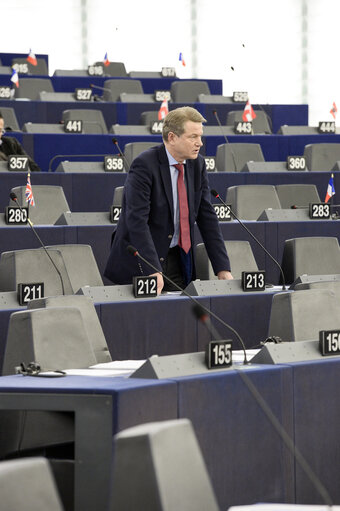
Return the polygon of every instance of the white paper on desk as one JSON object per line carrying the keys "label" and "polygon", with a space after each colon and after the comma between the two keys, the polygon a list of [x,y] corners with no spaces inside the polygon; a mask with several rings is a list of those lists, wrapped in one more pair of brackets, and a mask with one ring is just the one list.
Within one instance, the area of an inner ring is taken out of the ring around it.
{"label": "white paper on desk", "polygon": [[90,366],[90,369],[107,370],[105,369],[123,370],[132,371],[137,369],[142,366],[145,362],[145,360],[124,360],[122,361],[113,361],[105,363],[96,364],[92,366]]}
{"label": "white paper on desk", "polygon": [[93,369],[90,368],[86,369],[70,369],[63,371],[68,375],[81,376],[112,377],[119,376],[123,376],[131,373],[132,371],[131,370],[127,370],[101,369]]}

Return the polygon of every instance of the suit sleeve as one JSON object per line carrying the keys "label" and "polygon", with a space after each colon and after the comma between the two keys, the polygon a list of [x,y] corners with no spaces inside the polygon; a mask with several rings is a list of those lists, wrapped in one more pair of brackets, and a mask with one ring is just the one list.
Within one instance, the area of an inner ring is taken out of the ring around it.
{"label": "suit sleeve", "polygon": [[203,162],[201,172],[201,198],[198,209],[198,213],[196,219],[197,224],[200,230],[206,249],[214,271],[216,275],[220,271],[231,271],[230,263],[229,259],[216,213],[212,205],[207,173],[204,160]]}

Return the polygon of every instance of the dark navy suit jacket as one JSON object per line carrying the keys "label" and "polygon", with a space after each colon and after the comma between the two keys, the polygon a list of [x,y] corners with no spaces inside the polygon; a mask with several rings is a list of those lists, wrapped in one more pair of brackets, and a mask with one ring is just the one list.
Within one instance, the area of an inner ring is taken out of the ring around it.
{"label": "dark navy suit jacket", "polygon": [[[174,231],[174,219],[171,179],[168,158],[163,144],[145,151],[133,161],[125,183],[122,210],[116,230],[113,235],[111,250],[104,275],[116,284],[132,284],[132,277],[138,275],[149,275],[155,272],[151,268],[137,258],[127,252],[127,245],[133,245],[143,257],[152,263],[159,271],[163,271],[163,265],[166,258]],[[195,247],[194,232],[195,221],[199,228],[215,273],[224,270],[230,270],[230,265],[216,214],[211,204],[207,173],[204,159],[200,154],[196,160],[187,160],[185,172],[188,197],[189,212],[192,246]]]}

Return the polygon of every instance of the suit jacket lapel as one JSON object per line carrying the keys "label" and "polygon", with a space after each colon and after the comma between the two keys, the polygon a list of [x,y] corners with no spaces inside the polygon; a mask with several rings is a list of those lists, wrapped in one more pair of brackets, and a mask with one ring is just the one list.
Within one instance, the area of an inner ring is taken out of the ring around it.
{"label": "suit jacket lapel", "polygon": [[172,187],[170,171],[169,164],[164,145],[160,146],[160,170],[161,178],[163,182],[165,192],[169,205],[171,212],[171,218],[175,217],[174,216],[173,198],[172,191]]}

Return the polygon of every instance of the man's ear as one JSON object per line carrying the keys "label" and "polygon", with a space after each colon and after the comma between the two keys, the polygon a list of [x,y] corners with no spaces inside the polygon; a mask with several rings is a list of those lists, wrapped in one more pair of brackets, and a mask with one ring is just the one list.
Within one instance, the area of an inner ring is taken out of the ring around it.
{"label": "man's ear", "polygon": [[173,132],[170,131],[168,134],[168,142],[171,143],[176,139],[177,135]]}

